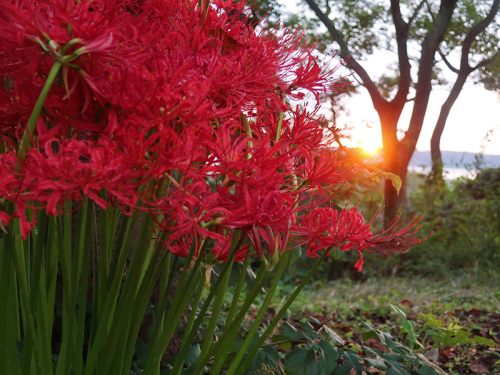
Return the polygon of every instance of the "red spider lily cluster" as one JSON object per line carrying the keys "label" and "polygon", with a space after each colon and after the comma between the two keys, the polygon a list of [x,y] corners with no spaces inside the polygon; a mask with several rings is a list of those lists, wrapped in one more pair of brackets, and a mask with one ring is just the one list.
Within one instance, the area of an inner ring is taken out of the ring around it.
{"label": "red spider lily cluster", "polygon": [[[0,92],[0,133],[2,149],[0,156],[0,223],[7,226],[12,216],[20,219],[22,236],[24,240],[36,222],[36,214],[29,222],[26,209],[45,209],[48,215],[58,215],[65,203],[90,198],[104,210],[112,203],[128,214],[136,208],[153,214],[160,231],[169,231],[166,247],[176,254],[185,256],[194,245],[197,252],[205,241],[212,240],[211,250],[219,261],[226,261],[235,233],[244,233],[251,241],[237,252],[236,261],[243,260],[251,247],[264,260],[295,245],[307,243],[308,255],[317,256],[319,250],[336,246],[343,250],[355,249],[360,252],[387,237],[413,230],[415,222],[401,230],[395,229],[376,234],[356,209],[338,211],[325,207],[356,172],[355,168],[337,159],[325,131],[314,112],[292,108],[293,100],[302,99],[306,91],[318,98],[319,93],[335,88],[332,76],[335,70],[320,66],[313,54],[314,45],[308,44],[300,32],[288,29],[271,30],[249,23],[243,3],[219,0],[208,3],[189,0],[110,0],[106,1],[40,0],[6,0],[0,9],[0,73],[2,85]],[[30,118],[45,91],[46,97],[37,119]],[[46,86],[56,63],[61,65],[52,85]],[[11,201],[15,207],[13,214],[4,208]],[[23,145],[23,134],[28,134],[29,145]],[[355,266],[361,270],[362,260]]]}

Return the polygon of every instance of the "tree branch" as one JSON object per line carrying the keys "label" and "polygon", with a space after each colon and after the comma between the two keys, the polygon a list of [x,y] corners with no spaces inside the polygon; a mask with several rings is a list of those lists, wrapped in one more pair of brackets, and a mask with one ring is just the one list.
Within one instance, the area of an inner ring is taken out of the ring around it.
{"label": "tree branch", "polygon": [[487,16],[479,22],[472,26],[465,38],[462,47],[462,51],[461,64],[460,69],[470,69],[468,59],[470,50],[473,43],[477,35],[484,31],[488,25],[492,22],[497,13],[499,9],[500,4],[500,0],[494,0],[494,1]]}
{"label": "tree branch", "polygon": [[452,66],[451,64],[446,57],[439,48],[438,51],[438,52],[443,61],[451,71],[457,74],[461,71],[460,70]]}
{"label": "tree branch", "polygon": [[412,82],[411,77],[411,67],[408,56],[407,44],[409,29],[409,24],[404,21],[401,14],[400,4],[400,0],[391,0],[391,11],[395,27],[398,55],[398,60],[400,72],[400,79],[397,92],[393,101],[400,106],[404,106]]}
{"label": "tree branch", "polygon": [[494,55],[479,62],[476,66],[471,68],[473,70],[475,70],[490,64],[493,63],[496,58],[500,55],[500,51],[497,51]]}
{"label": "tree branch", "polygon": [[424,0],[425,4],[426,2],[427,8],[427,9],[430,15],[433,22],[434,24],[435,22],[435,15],[433,13],[429,3],[427,0]]}
{"label": "tree branch", "polygon": [[421,10],[426,1],[427,0],[422,0],[415,10],[411,17],[409,19],[407,23],[409,27],[413,23],[416,18],[418,14]]}
{"label": "tree branch", "polygon": [[337,29],[331,19],[322,11],[314,0],[306,0],[306,2],[320,20],[327,28],[332,39],[340,45],[340,55],[342,58],[347,60],[347,67],[353,70],[360,77],[363,82],[363,86],[367,89],[371,97],[375,107],[386,103],[385,99],[381,96],[375,84],[366,71],[356,60],[352,55],[342,34]]}
{"label": "tree branch", "polygon": [[405,145],[405,155],[401,156],[409,160],[420,135],[432,88],[432,74],[435,63],[435,55],[438,50],[440,45],[449,26],[455,9],[457,4],[457,0],[441,0],[438,13],[434,16],[427,0],[426,2],[427,6],[433,20],[432,26],[428,31],[422,43],[422,49],[418,74],[415,99],[412,113],[408,130],[401,143]]}

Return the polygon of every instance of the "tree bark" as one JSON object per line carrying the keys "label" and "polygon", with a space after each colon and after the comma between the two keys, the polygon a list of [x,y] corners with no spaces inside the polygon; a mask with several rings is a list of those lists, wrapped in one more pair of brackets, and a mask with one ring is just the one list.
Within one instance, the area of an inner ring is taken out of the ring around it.
{"label": "tree bark", "polygon": [[384,170],[395,174],[401,178],[402,184],[401,188],[399,192],[394,188],[392,181],[388,179],[385,181],[384,196],[384,220],[386,225],[390,223],[398,214],[398,210],[402,205],[406,205],[407,201],[406,190],[407,170],[409,162],[414,151],[407,148],[405,144],[397,140],[397,125],[403,108],[398,106],[393,102],[387,104],[385,108],[380,108],[378,112],[381,124],[383,145]]}

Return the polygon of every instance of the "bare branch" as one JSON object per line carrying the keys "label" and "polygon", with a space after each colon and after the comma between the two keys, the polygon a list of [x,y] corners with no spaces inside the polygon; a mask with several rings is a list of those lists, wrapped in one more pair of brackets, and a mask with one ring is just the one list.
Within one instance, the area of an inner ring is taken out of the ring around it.
{"label": "bare branch", "polygon": [[494,1],[487,16],[479,22],[472,26],[465,38],[463,43],[460,69],[470,69],[468,61],[469,53],[472,45],[477,35],[484,31],[488,25],[492,22],[498,12],[500,4],[500,0],[494,0]]}
{"label": "bare branch", "polygon": [[423,6],[426,2],[426,0],[422,0],[415,10],[414,12],[410,18],[407,23],[409,27],[411,25],[418,15],[418,14],[421,10]]}
{"label": "bare branch", "polygon": [[408,130],[401,143],[406,144],[407,156],[410,157],[418,140],[429,101],[430,93],[432,89],[432,81],[433,69],[435,65],[435,56],[450,24],[458,0],[440,0],[440,5],[438,13],[434,16],[431,9],[428,1],[426,0],[427,6],[433,20],[432,26],[427,32],[422,44],[421,56],[419,62],[418,80],[416,86],[416,96]]}
{"label": "bare branch", "polygon": [[399,31],[403,33],[407,33],[408,31],[408,25],[403,19],[401,14],[400,5],[400,0],[391,0],[391,11],[395,26],[397,31]]}
{"label": "bare branch", "polygon": [[366,71],[356,60],[352,55],[342,34],[337,29],[331,19],[322,11],[314,0],[306,0],[306,2],[320,20],[327,28],[332,39],[340,45],[340,56],[347,60],[347,67],[356,72],[363,82],[363,86],[368,90],[375,106],[383,105],[386,101],[380,94],[375,84]]}
{"label": "bare branch", "polygon": [[476,66],[471,68],[473,70],[475,70],[488,65],[494,62],[495,59],[500,55],[500,51],[497,51],[494,55],[479,62]]}
{"label": "bare branch", "polygon": [[353,74],[354,75],[352,75],[354,79],[358,82],[359,85],[365,87],[365,86],[357,77],[357,76]]}
{"label": "bare branch", "polygon": [[391,11],[396,31],[396,36],[399,68],[400,72],[400,79],[397,92],[394,98],[395,103],[400,106],[404,106],[412,81],[411,78],[411,67],[408,56],[407,43],[409,30],[409,26],[402,18],[400,6],[400,0],[391,0]]}
{"label": "bare branch", "polygon": [[433,22],[434,24],[435,22],[435,15],[434,15],[430,6],[430,3],[426,0],[423,1],[426,3],[427,7],[427,9],[430,15]]}
{"label": "bare branch", "polygon": [[457,74],[459,74],[460,70],[452,66],[451,64],[446,57],[439,48],[438,51],[438,52],[443,61],[451,71]]}

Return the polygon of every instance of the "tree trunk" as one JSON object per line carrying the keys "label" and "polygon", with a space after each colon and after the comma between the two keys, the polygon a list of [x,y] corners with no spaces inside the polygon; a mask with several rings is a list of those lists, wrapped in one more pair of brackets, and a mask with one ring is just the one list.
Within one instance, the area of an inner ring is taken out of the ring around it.
{"label": "tree trunk", "polygon": [[440,147],[440,142],[449,114],[465,83],[470,71],[460,71],[459,75],[447,99],[443,104],[434,130],[432,136],[430,145],[431,147],[432,169],[431,178],[431,182],[436,185],[441,185],[444,183],[443,174],[443,164]]}
{"label": "tree trunk", "polygon": [[402,185],[399,193],[394,187],[392,181],[388,179],[385,181],[384,202],[385,207],[384,212],[384,222],[387,226],[398,214],[399,209],[407,205],[407,170],[412,153],[405,149],[401,143],[398,143],[398,147],[399,151],[396,156],[386,162],[386,171],[393,173],[401,178]]}
{"label": "tree trunk", "polygon": [[393,102],[381,107],[376,108],[381,122],[382,132],[383,148],[384,164],[383,169],[388,172],[394,173],[401,178],[402,185],[399,193],[394,187],[392,181],[388,179],[385,181],[384,200],[384,221],[387,226],[397,215],[399,207],[407,204],[406,191],[407,169],[413,150],[407,147],[397,139],[397,125],[404,106]]}

